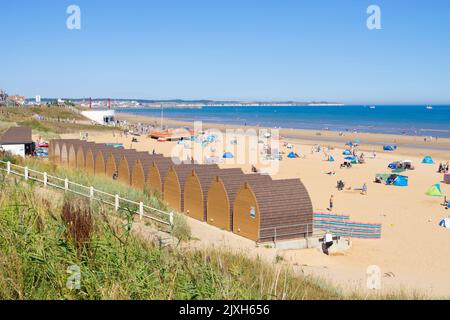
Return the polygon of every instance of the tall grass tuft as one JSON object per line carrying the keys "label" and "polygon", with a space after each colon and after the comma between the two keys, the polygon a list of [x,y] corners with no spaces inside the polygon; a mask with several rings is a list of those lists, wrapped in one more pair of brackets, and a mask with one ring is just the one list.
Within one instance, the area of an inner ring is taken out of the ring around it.
{"label": "tall grass tuft", "polygon": [[62,219],[66,226],[67,230],[68,237],[73,241],[79,253],[84,249],[85,245],[89,240],[93,232],[93,220],[90,207],[84,201],[78,200],[70,200],[66,199],[62,209],[61,215]]}

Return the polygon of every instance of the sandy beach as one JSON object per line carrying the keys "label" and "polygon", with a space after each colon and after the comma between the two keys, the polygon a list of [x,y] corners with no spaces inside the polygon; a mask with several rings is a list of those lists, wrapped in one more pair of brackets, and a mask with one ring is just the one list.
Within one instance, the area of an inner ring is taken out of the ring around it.
{"label": "sandy beach", "polygon": [[[273,178],[300,178],[307,188],[312,199],[315,212],[326,212],[330,195],[334,195],[335,203],[334,213],[350,215],[353,221],[382,224],[382,238],[377,240],[354,239],[351,249],[328,257],[316,249],[279,251],[275,249],[256,248],[254,243],[231,234],[227,236],[215,229],[202,223],[192,222],[194,236],[201,239],[202,245],[226,245],[272,256],[276,253],[282,256],[295,267],[306,273],[322,276],[347,289],[366,289],[367,267],[374,265],[379,266],[383,274],[382,283],[383,290],[397,289],[416,290],[432,296],[450,296],[450,231],[438,226],[439,221],[450,214],[442,205],[443,197],[430,197],[424,194],[431,185],[442,181],[443,175],[437,172],[438,162],[450,161],[450,139],[440,139],[426,142],[420,137],[345,132],[342,136],[338,132],[280,129],[281,141],[280,151],[285,153]],[[89,132],[89,140],[99,143],[123,143],[125,148],[132,148],[142,151],[156,151],[170,157],[177,142],[161,142],[142,136],[138,138],[138,142],[131,143],[131,137],[107,132]],[[373,183],[376,173],[389,173],[387,166],[390,162],[411,159],[416,169],[404,172],[409,178],[409,186],[404,188]],[[366,152],[366,164],[354,165],[351,169],[340,169],[345,142],[359,138],[362,142],[357,152]],[[120,113],[116,116],[121,120],[159,125],[159,119],[139,117]],[[317,143],[328,148],[337,161],[329,163],[322,152],[312,153],[310,148]],[[283,146],[284,142],[292,143],[296,152],[301,154],[302,158],[288,159],[285,155],[292,150]],[[220,164],[224,167],[239,167],[250,173],[252,162],[234,163]],[[172,127],[183,126],[193,127],[192,123],[164,119],[164,124]],[[203,123],[203,129],[216,128],[222,130],[238,127]],[[395,144],[399,147],[394,153],[383,152],[382,144]],[[425,155],[430,155],[435,159],[436,165],[428,165],[420,163]],[[343,180],[351,190],[337,191],[336,180]],[[365,182],[369,192],[364,196],[353,188],[361,187]],[[443,194],[450,194],[450,185],[441,184]],[[80,138],[75,134],[66,134],[62,138]],[[371,159],[372,151],[376,151],[376,157]],[[261,164],[255,163],[256,167],[261,168]],[[328,176],[327,172],[336,172]]]}

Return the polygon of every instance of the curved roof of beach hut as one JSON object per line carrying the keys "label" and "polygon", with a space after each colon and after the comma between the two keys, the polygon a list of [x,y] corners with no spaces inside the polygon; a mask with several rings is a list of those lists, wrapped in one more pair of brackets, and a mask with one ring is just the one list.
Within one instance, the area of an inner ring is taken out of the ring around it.
{"label": "curved roof of beach hut", "polygon": [[217,165],[184,164],[172,165],[167,171],[164,177],[163,198],[167,205],[175,210],[179,212],[184,212],[184,189],[186,180],[188,176],[192,174],[193,171],[195,171],[197,175],[201,175],[206,174],[210,171],[212,176],[214,172],[218,173],[220,169]]}
{"label": "curved roof of beach hut", "polygon": [[141,159],[146,157],[150,157],[150,154],[147,152],[141,152],[135,151],[132,153],[128,153],[124,154],[120,157],[120,161],[117,168],[118,175],[118,179],[119,181],[128,185],[131,185],[131,176],[132,170],[136,160]]}
{"label": "curved roof of beach hut", "polygon": [[233,205],[237,192],[242,184],[245,182],[255,181],[257,183],[269,183],[273,181],[269,175],[251,174],[238,174],[236,175],[223,175],[214,177],[208,189],[207,196],[207,223],[211,224],[226,230],[231,231],[233,226],[232,215]]}
{"label": "curved roof of beach hut", "polygon": [[162,181],[161,177],[173,163],[171,159],[160,155],[149,155],[149,157],[145,157],[137,159],[134,164],[132,170],[131,179],[131,183],[133,187],[140,189],[146,189],[151,193],[158,191],[162,195]]}
{"label": "curved roof of beach hut", "polygon": [[87,152],[90,147],[94,147],[96,144],[92,142],[86,142],[83,144],[79,144],[77,147],[76,158],[77,156],[77,168],[80,169],[84,169],[86,164],[86,156]]}
{"label": "curved roof of beach hut", "polygon": [[60,142],[61,152],[60,163],[65,166],[68,166],[69,164],[69,152],[71,145],[79,143],[80,140],[70,140],[66,139],[68,140],[63,140]]}
{"label": "curved roof of beach hut", "polygon": [[95,149],[94,154],[94,173],[95,175],[106,176],[106,165],[107,159],[110,153],[113,152],[118,152],[123,154],[124,149],[122,148],[115,148],[111,146],[105,146],[105,148],[101,148]]}
{"label": "curved roof of beach hut", "polygon": [[306,237],[312,235],[313,210],[312,203],[308,192],[300,179],[288,179],[290,180],[256,181],[249,181],[242,184],[237,193],[234,201],[233,210],[233,232],[249,239],[262,242]]}
{"label": "curved roof of beach hut", "polygon": [[77,168],[78,167],[77,163],[78,159],[77,154],[79,147],[82,146],[95,145],[95,143],[83,141],[84,140],[76,140],[71,143],[68,149],[68,163],[69,167],[73,168]]}
{"label": "curved roof of beach hut", "polygon": [[68,142],[73,141],[77,141],[74,139],[55,139],[50,141],[49,156],[51,153],[51,160],[52,160],[57,163],[60,163],[61,161],[61,151],[62,145]]}
{"label": "curved roof of beach hut", "polygon": [[106,162],[105,167],[105,172],[106,176],[112,178],[114,174],[114,173],[118,172],[118,169],[120,162],[122,156],[128,154],[132,154],[136,153],[136,150],[132,149],[120,149],[114,148],[106,155],[104,155],[105,157]]}
{"label": "curved roof of beach hut", "polygon": [[223,169],[217,168],[212,168],[209,170],[203,170],[199,171],[195,169],[193,170],[186,176],[184,184],[183,201],[183,211],[189,216],[198,220],[203,221],[207,221],[207,192],[213,178],[217,176],[243,175],[244,174],[242,170],[238,168]]}
{"label": "curved roof of beach hut", "polygon": [[87,172],[91,174],[95,174],[95,158],[98,152],[108,152],[113,149],[102,144],[94,144],[96,145],[89,146],[86,148],[85,153],[85,166],[86,172]]}

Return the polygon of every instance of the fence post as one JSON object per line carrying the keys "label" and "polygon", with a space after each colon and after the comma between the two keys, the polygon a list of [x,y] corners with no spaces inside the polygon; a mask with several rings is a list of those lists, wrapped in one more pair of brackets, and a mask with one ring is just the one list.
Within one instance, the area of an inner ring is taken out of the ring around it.
{"label": "fence post", "polygon": [[175,213],[171,212],[169,214],[169,220],[170,226],[173,226],[174,224],[174,214]]}
{"label": "fence post", "polygon": [[69,189],[69,181],[67,177],[64,181],[64,187],[65,191],[68,191]]}
{"label": "fence post", "polygon": [[44,187],[47,187],[48,181],[48,176],[47,172],[44,172],[43,177],[44,183]]}
{"label": "fence post", "polygon": [[142,220],[144,212],[143,202],[140,202],[139,205],[139,210],[140,220]]}
{"label": "fence post", "polygon": [[116,194],[115,197],[115,211],[117,212],[119,209],[119,195]]}
{"label": "fence post", "polygon": [[11,163],[9,160],[7,163],[7,174],[9,175],[11,172]]}
{"label": "fence post", "polygon": [[24,176],[26,182],[28,179],[29,174],[28,169],[28,167],[25,167],[24,170]]}

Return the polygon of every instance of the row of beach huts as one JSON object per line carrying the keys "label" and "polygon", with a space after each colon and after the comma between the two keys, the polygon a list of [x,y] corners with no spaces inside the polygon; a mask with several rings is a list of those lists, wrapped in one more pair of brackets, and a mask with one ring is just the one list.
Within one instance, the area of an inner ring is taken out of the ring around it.
{"label": "row of beach huts", "polygon": [[220,228],[258,242],[265,242],[278,240],[304,238],[312,235],[313,211],[312,204],[307,190],[299,179],[273,180],[269,175],[253,174],[245,174],[240,168],[222,169],[214,164],[175,164],[172,159],[159,154],[153,154],[80,140],[50,140],[49,153],[50,160],[57,164],[84,171],[93,175],[104,176],[135,188],[159,195],[171,209]]}

